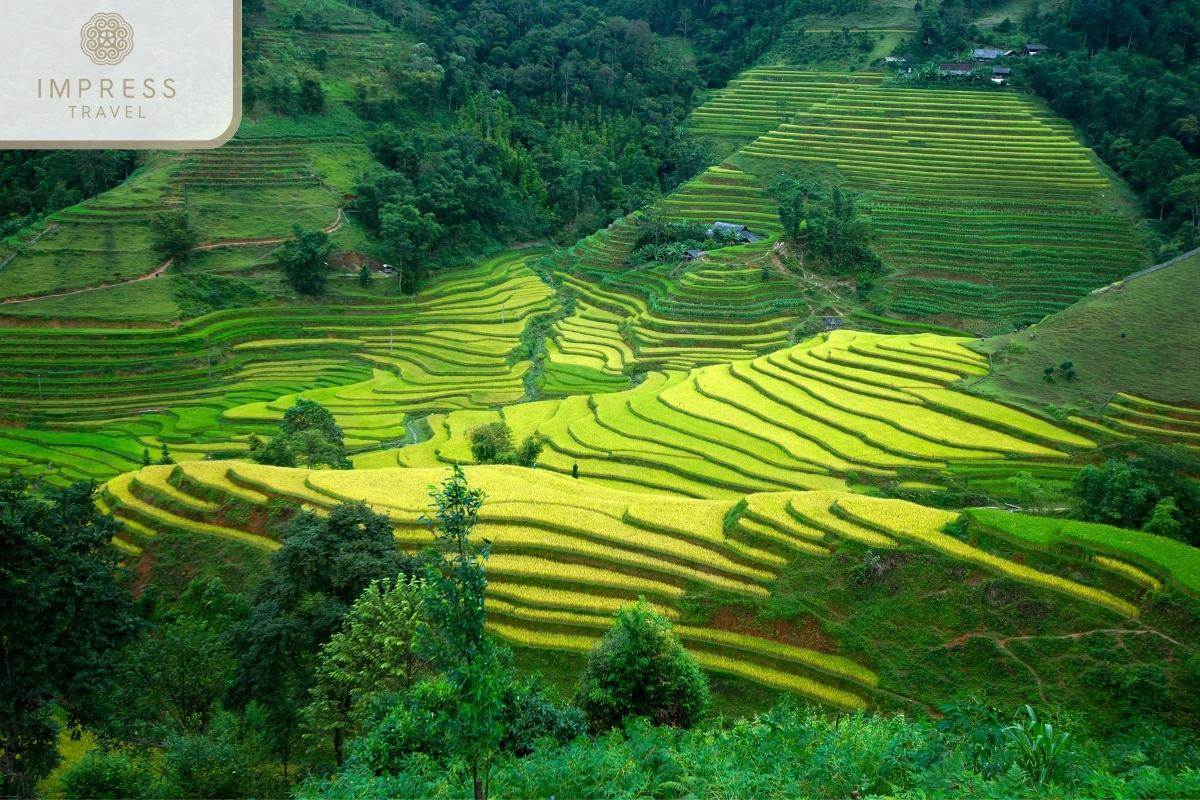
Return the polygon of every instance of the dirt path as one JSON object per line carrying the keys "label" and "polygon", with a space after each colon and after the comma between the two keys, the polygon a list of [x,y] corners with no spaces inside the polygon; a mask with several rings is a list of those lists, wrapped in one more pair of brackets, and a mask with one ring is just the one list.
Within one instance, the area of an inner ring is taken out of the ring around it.
{"label": "dirt path", "polygon": [[[121,286],[140,281],[157,278],[173,263],[173,258],[168,260],[148,273],[126,281],[51,294],[0,300],[0,305],[28,302],[45,299],[69,296]],[[209,251],[219,247],[234,247],[281,243],[291,240],[292,236],[255,239],[223,240],[194,247],[192,251]],[[326,233],[336,232],[341,226],[343,215],[342,209],[338,207],[338,213],[333,223],[321,229]],[[49,228],[37,238],[51,230]]]}

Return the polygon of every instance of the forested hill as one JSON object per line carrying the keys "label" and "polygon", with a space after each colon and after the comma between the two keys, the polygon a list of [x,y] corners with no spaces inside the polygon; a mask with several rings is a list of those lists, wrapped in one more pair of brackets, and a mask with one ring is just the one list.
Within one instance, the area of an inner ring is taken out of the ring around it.
{"label": "forested hill", "polygon": [[298,114],[321,110],[321,99],[305,98],[305,85],[324,85],[330,106],[346,102],[357,117],[378,131],[371,137],[376,157],[390,170],[369,183],[366,194],[381,201],[398,198],[432,216],[449,240],[562,234],[563,242],[585,234],[667,193],[707,165],[708,152],[681,137],[681,126],[705,85],[722,85],[734,71],[753,60],[772,37],[773,7],[725,7],[702,14],[680,8],[647,9],[636,4],[529,3],[376,3],[352,8],[339,4],[292,9],[248,6],[245,50],[247,115],[252,119],[267,112]]}

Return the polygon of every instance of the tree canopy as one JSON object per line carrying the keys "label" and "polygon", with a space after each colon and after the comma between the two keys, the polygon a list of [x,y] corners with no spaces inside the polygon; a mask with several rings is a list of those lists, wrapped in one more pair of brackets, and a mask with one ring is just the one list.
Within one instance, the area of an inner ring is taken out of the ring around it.
{"label": "tree canopy", "polygon": [[294,238],[285,243],[276,254],[277,260],[288,282],[299,294],[318,296],[324,292],[327,278],[325,261],[332,247],[328,235],[324,231],[304,229],[296,223],[293,227]]}
{"label": "tree canopy", "polygon": [[139,631],[129,594],[116,584],[119,556],[109,543],[120,527],[111,516],[102,516],[95,506],[95,484],[83,482],[52,492],[48,502],[29,496],[25,481],[18,477],[0,484],[0,662],[0,790],[6,796],[33,796],[36,781],[56,765],[59,758],[57,744],[59,727],[53,707],[63,708],[70,727],[100,723],[103,715],[103,699],[117,670],[121,647]]}

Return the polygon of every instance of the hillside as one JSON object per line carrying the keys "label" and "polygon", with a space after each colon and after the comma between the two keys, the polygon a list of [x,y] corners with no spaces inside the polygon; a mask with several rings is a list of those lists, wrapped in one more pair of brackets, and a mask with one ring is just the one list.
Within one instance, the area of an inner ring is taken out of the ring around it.
{"label": "hillside", "polygon": [[[960,539],[938,530],[959,514],[836,491],[761,493],[723,500],[691,500],[627,492],[514,467],[472,467],[467,478],[487,493],[478,532],[497,544],[489,561],[489,625],[496,634],[520,648],[585,651],[611,623],[611,611],[641,594],[672,618],[685,645],[706,669],[841,707],[919,711],[953,698],[963,686],[984,685],[999,702],[1067,703],[1103,726],[1116,724],[1125,700],[1072,679],[1082,672],[1164,670],[1172,697],[1171,720],[1196,720],[1200,704],[1179,666],[1191,650],[1173,641],[1195,636],[1196,563],[1148,566],[1151,575],[1124,562],[1141,544],[1119,551],[1092,540],[1082,549],[1043,549],[984,517]],[[104,500],[128,523],[121,545],[134,559],[171,558],[181,532],[203,551],[230,550],[222,541],[266,553],[279,549],[278,532],[255,509],[280,499],[324,512],[343,500],[363,499],[392,517],[400,544],[417,549],[431,540],[418,518],[426,510],[426,487],[445,473],[436,469],[386,469],[352,472],[291,470],[246,464],[199,464],[148,468],[108,483]],[[745,684],[716,681],[735,699]],[[1097,547],[1117,558],[1097,559],[1088,554]],[[877,567],[863,569],[874,553]]]}
{"label": "hillside", "polygon": [[[1181,431],[1176,437],[1165,433],[1165,438],[1188,441],[1187,425],[1154,416],[1137,418],[1156,408],[1169,418],[1172,412],[1158,404],[1193,406],[1200,400],[1200,337],[1195,324],[1194,288],[1200,277],[1200,255],[1192,255],[1153,272],[1110,285],[1024,331],[988,339],[979,349],[989,354],[992,369],[988,377],[972,386],[972,392],[1036,410],[1052,405],[1092,420],[1096,414],[1112,416],[1119,432],[1122,417],[1133,423]],[[1071,361],[1075,375],[1068,378],[1060,365]],[[1131,427],[1123,432],[1129,436],[1145,430]],[[1046,378],[1045,368],[1053,366],[1050,382]],[[1125,410],[1132,403],[1143,407]]]}
{"label": "hillside", "polygon": [[[1200,253],[1145,268],[1196,246],[1197,93],[1182,85],[1196,69],[1195,9],[1171,0],[1173,27],[1129,0],[1085,13],[1028,2],[779,0],[692,5],[617,2],[452,4],[415,0],[244,0],[244,120],[232,142],[214,151],[0,155],[0,489],[6,619],[35,646],[86,617],[71,586],[109,591],[113,645],[80,655],[95,688],[78,715],[61,691],[31,702],[29,782],[43,796],[458,796],[494,766],[506,796],[561,795],[621,760],[650,775],[578,792],[616,796],[1191,796],[1200,768],[1200,461],[1200,333],[1195,316]],[[641,613],[683,668],[657,690],[710,686],[694,720],[678,701],[605,720],[593,711],[620,693],[592,673]],[[678,753],[704,738],[750,749],[710,776]],[[747,772],[771,751],[825,776],[792,783]],[[1014,50],[961,76],[939,74],[983,45]],[[1045,722],[1071,735],[1047,755]],[[34,591],[49,621],[19,614]],[[31,794],[4,772],[0,796]],[[1036,34],[1051,52],[1021,55]],[[1065,64],[1093,80],[1070,87]],[[91,577],[68,572],[91,557]]]}

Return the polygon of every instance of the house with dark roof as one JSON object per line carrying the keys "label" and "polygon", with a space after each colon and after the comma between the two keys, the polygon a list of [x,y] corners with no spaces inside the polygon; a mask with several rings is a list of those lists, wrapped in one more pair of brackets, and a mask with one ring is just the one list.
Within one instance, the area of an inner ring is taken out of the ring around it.
{"label": "house with dark roof", "polygon": [[963,76],[970,75],[974,69],[974,65],[969,63],[942,63],[939,68],[939,74],[943,76]]}
{"label": "house with dark roof", "polygon": [[763,237],[748,230],[745,225],[721,222],[714,222],[712,226],[706,230],[706,235],[711,236],[718,232],[726,235],[733,234],[739,241],[747,243],[761,241]]}
{"label": "house with dark roof", "polygon": [[991,80],[995,83],[1000,84],[1004,83],[1011,75],[1012,69],[997,67],[992,69],[992,76]]}
{"label": "house with dark roof", "polygon": [[690,249],[684,252],[683,261],[691,261],[696,260],[707,254],[707,252],[699,249]]}
{"label": "house with dark roof", "polygon": [[997,48],[975,48],[973,51],[973,59],[978,62],[981,62],[993,60],[1003,55],[1003,51]]}
{"label": "house with dark roof", "polygon": [[1026,56],[1031,56],[1049,49],[1047,45],[1036,43],[1032,43],[1028,44],[1025,44],[1023,49]]}

